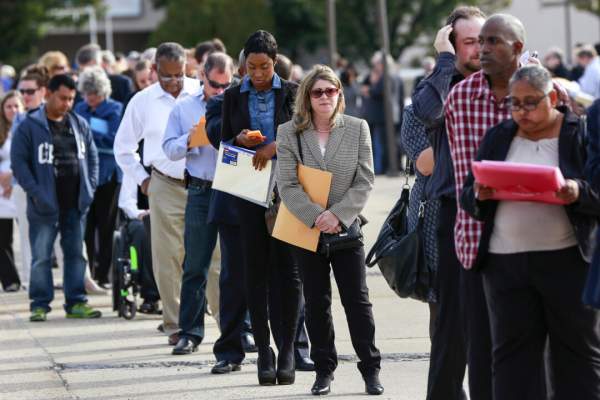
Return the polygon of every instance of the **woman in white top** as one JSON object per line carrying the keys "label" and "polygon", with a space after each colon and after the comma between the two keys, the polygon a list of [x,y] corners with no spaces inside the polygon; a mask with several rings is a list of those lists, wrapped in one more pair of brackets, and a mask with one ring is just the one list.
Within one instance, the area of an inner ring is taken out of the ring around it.
{"label": "woman in white top", "polygon": [[600,198],[583,175],[587,156],[584,124],[574,113],[557,106],[557,97],[549,72],[540,66],[533,65],[520,68],[510,81],[512,119],[495,126],[487,132],[479,149],[478,160],[508,161],[559,167],[566,181],[554,195],[566,204],[561,205],[521,201],[493,201],[494,190],[475,182],[471,173],[461,195],[461,206],[474,217],[485,222],[476,266],[481,267],[487,304],[489,310],[493,349],[493,387],[495,400],[535,398],[540,389],[540,371],[547,337],[550,347],[549,378],[556,399],[600,399],[600,315],[598,311],[584,306],[581,299],[592,251],[591,241],[600,215]]}
{"label": "woman in white top", "polygon": [[22,98],[18,92],[13,90],[8,92],[0,101],[0,279],[3,289],[8,292],[13,292],[19,290],[20,286],[20,280],[15,266],[12,246],[13,240],[13,220],[16,216],[16,209],[12,197],[12,173],[10,169],[10,132],[12,124],[15,118],[24,108]]}

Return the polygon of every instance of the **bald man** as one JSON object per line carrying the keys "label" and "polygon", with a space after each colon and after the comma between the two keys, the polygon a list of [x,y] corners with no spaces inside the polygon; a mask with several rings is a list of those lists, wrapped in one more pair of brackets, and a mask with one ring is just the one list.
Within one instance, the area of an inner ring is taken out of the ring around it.
{"label": "bald man", "polygon": [[[512,116],[508,102],[509,79],[519,66],[519,59],[525,44],[525,30],[521,22],[515,17],[504,14],[497,14],[490,17],[483,26],[479,35],[481,71],[476,72],[455,86],[449,94],[445,106],[445,115],[448,138],[455,179],[455,189],[458,197],[486,130]],[[458,207],[455,225],[455,244],[457,257],[464,268],[461,272],[461,282],[465,297],[465,311],[467,338],[467,360],[469,368],[470,399],[492,399],[492,353],[489,320],[481,273],[477,270],[482,261],[476,257],[482,230],[482,224],[468,216],[465,211]]]}

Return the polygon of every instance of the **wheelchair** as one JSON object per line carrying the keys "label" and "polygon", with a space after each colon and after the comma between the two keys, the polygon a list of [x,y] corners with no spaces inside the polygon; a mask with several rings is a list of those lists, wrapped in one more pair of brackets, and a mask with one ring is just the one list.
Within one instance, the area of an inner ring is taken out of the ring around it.
{"label": "wheelchair", "polygon": [[137,299],[140,293],[141,281],[141,277],[139,271],[138,256],[137,249],[132,245],[128,234],[126,218],[120,218],[122,222],[119,224],[119,228],[113,233],[112,250],[112,289],[113,311],[117,311],[118,317],[122,317],[128,320],[135,318],[137,307]]}

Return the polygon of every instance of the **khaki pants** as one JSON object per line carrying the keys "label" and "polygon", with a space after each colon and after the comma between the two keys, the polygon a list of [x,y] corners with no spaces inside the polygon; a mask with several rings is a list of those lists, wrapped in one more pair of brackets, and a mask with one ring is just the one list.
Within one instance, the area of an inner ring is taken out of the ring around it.
{"label": "khaki pants", "polygon": [[187,197],[185,188],[167,178],[152,172],[149,188],[149,198],[151,221],[151,239],[153,270],[163,307],[163,320],[165,334],[169,335],[178,331],[180,296],[182,281],[184,252],[184,222]]}

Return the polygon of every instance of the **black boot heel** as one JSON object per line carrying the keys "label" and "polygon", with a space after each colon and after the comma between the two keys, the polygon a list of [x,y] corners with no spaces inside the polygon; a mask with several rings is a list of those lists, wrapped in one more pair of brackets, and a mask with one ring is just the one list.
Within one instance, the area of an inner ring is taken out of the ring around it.
{"label": "black boot heel", "polygon": [[276,385],[275,356],[275,355],[272,349],[270,347],[263,351],[259,350],[258,361],[257,359],[258,378],[259,384],[265,386]]}
{"label": "black boot heel", "polygon": [[292,385],[295,381],[295,366],[293,349],[290,351],[283,351],[278,354],[277,365],[277,381],[279,385]]}

